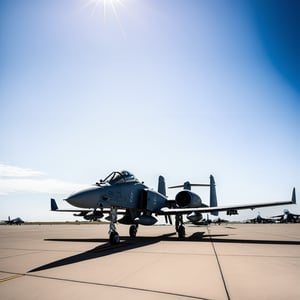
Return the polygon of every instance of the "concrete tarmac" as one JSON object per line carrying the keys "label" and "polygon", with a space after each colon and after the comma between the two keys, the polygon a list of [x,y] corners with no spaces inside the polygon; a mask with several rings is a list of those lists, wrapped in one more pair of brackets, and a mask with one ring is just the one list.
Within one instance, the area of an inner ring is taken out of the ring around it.
{"label": "concrete tarmac", "polygon": [[111,246],[107,243],[108,235],[108,225],[40,225],[0,226],[0,300],[19,299],[25,300],[42,299],[128,299],[132,300],[173,299],[300,299],[300,224],[230,224],[199,226],[186,225],[186,240],[178,240],[173,226],[163,226],[139,227],[138,236],[134,239],[128,238],[128,226],[121,225],[117,226],[122,242],[116,246]]}

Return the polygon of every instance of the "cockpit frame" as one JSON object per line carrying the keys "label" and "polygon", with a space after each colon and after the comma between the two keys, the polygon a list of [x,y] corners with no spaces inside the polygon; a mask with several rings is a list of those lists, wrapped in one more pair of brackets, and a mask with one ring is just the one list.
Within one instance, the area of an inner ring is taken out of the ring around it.
{"label": "cockpit frame", "polygon": [[104,180],[100,180],[100,184],[109,184],[111,185],[128,182],[139,182],[137,178],[131,173],[125,170],[121,170],[123,171],[115,171],[110,173]]}

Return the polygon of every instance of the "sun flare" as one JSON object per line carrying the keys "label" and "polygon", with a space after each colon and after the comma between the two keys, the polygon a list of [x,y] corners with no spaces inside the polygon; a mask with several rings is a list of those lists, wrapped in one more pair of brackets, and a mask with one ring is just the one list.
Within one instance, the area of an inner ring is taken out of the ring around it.
{"label": "sun flare", "polygon": [[108,11],[110,10],[113,14],[115,18],[117,21],[119,27],[124,38],[126,38],[126,35],[123,27],[121,21],[118,11],[119,8],[120,10],[120,7],[125,7],[124,0],[88,0],[86,4],[86,7],[92,7],[92,14],[93,16],[98,9],[102,9],[103,11],[103,17],[104,23],[106,23],[107,15]]}

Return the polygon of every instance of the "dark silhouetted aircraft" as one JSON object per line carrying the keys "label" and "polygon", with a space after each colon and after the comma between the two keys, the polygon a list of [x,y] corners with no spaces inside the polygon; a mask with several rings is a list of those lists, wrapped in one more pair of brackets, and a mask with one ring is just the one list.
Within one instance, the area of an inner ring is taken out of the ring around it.
{"label": "dark silhouetted aircraft", "polygon": [[270,217],[275,221],[279,221],[281,223],[295,223],[300,222],[300,215],[291,213],[288,209],[285,209],[283,214]]}
{"label": "dark silhouetted aircraft", "polygon": [[4,223],[10,225],[20,225],[24,223],[24,221],[19,217],[12,219],[10,217],[9,215],[8,220],[1,221]]}
{"label": "dark silhouetted aircraft", "polygon": [[218,224],[219,225],[222,223],[228,223],[229,221],[229,220],[218,218],[213,220],[212,219],[212,223],[216,225]]}
{"label": "dark silhouetted aircraft", "polygon": [[[185,237],[185,229],[183,219],[184,215],[196,222],[203,220],[202,213],[208,213],[217,216],[219,211],[226,211],[228,215],[238,214],[238,210],[247,209],[252,209],[260,207],[295,204],[296,200],[295,187],[293,190],[291,201],[279,202],[272,202],[253,204],[247,204],[223,206],[218,206],[214,179],[211,174],[209,184],[193,184],[186,182],[182,185],[174,186],[170,188],[179,188],[183,187],[183,189],[177,193],[174,200],[168,200],[166,193],[166,187],[164,177],[159,176],[158,187],[158,192],[148,188],[144,183],[139,181],[134,175],[127,171],[114,171],[107,176],[104,180],[101,180],[91,187],[71,195],[65,199],[68,203],[81,209],[71,210],[59,210],[55,200],[51,198],[51,210],[58,212],[74,212],[76,216],[81,216],[87,219],[101,219],[106,213],[110,222],[109,239],[111,244],[115,244],[119,243],[120,239],[116,229],[116,223],[131,225],[129,231],[130,237],[136,237],[138,225],[153,225],[158,221],[156,216],[164,215],[166,222],[172,223],[171,215],[175,215],[175,227],[179,238]],[[210,189],[210,205],[203,203],[199,195],[191,191],[191,186],[208,186]],[[120,219],[117,219],[118,214],[123,215]]]}
{"label": "dark silhouetted aircraft", "polygon": [[262,215],[258,214],[257,217],[250,219],[247,220],[247,223],[259,223],[257,224],[266,223],[274,223],[275,221],[274,219],[270,218],[264,218],[260,216]]}

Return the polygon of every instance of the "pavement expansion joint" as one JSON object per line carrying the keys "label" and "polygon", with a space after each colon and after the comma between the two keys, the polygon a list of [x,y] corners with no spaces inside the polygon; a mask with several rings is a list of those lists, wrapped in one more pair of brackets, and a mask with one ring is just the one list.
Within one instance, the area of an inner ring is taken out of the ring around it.
{"label": "pavement expansion joint", "polygon": [[71,282],[80,284],[84,284],[102,286],[114,288],[125,289],[129,290],[159,294],[163,295],[167,295],[186,298],[192,299],[205,300],[213,300],[210,298],[208,298],[197,296],[183,294],[170,292],[171,291],[166,291],[150,289],[128,286],[112,284],[103,283],[99,282],[85,281],[71,279],[55,277],[28,273],[20,274],[22,273],[15,273],[4,271],[0,271],[1,273],[12,274],[14,274],[8,277],[6,277],[0,280],[0,283],[6,281],[11,280],[25,276],[30,277],[44,279],[56,280],[60,281]]}
{"label": "pavement expansion joint", "polygon": [[218,256],[218,255],[215,248],[213,240],[212,240],[209,227],[207,227],[207,230],[210,237],[212,246],[217,262],[220,273],[225,290],[227,297],[228,300],[230,300],[231,299],[229,293],[226,283],[225,279],[221,266]]}

